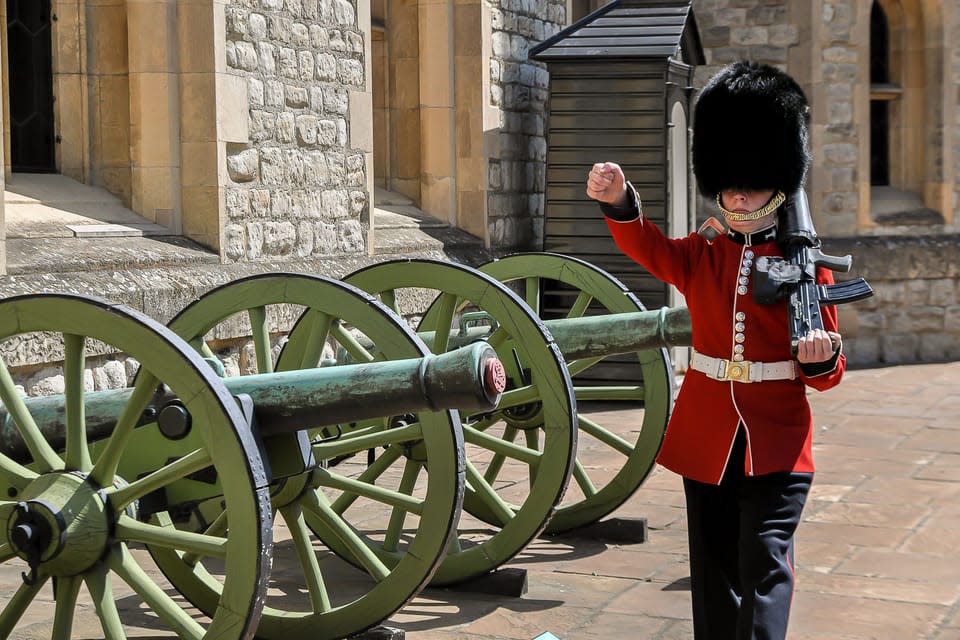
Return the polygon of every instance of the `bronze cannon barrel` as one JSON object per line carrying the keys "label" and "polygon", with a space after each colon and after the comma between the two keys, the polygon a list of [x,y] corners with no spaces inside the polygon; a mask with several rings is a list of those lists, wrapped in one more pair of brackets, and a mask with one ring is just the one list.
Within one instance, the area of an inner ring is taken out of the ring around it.
{"label": "bronze cannon barrel", "polygon": [[554,338],[566,360],[608,356],[652,349],[692,345],[692,332],[689,311],[685,306],[655,310],[552,320],[546,320],[545,324]]}
{"label": "bronze cannon barrel", "polygon": [[[493,349],[484,343],[477,343],[442,354],[416,358],[242,376],[222,379],[232,395],[247,394],[252,398],[260,434],[267,436],[340,423],[428,410],[459,409],[482,411],[495,408],[505,387],[503,368]],[[89,392],[84,395],[85,424],[89,440],[94,441],[108,436],[132,392],[130,388]],[[64,424],[64,396],[25,398],[29,412],[44,435],[55,449],[65,447]],[[178,399],[165,388],[160,388],[141,417],[140,424],[148,424],[172,413],[173,421],[189,419]],[[7,411],[0,406],[0,451],[18,461],[29,460],[29,453]]]}
{"label": "bronze cannon barrel", "polygon": [[[666,307],[654,310],[547,320],[543,323],[552,335],[566,361],[588,358],[597,358],[652,349],[692,345],[692,331],[689,310],[684,306],[670,308]],[[451,333],[448,343],[451,348],[458,348],[475,341],[484,339],[496,329],[492,324],[481,324],[469,327],[463,326]],[[424,332],[417,335],[427,344],[432,346],[435,332]]]}

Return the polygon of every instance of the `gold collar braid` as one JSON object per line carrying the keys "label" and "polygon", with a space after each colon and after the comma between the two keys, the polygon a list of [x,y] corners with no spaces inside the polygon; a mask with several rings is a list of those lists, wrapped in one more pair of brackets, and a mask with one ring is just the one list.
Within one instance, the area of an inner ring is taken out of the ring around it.
{"label": "gold collar braid", "polygon": [[723,207],[720,193],[717,194],[716,199],[717,206],[725,218],[732,221],[750,221],[759,219],[775,211],[785,201],[785,194],[781,191],[777,191],[766,205],[759,209],[752,212],[744,213],[733,212]]}

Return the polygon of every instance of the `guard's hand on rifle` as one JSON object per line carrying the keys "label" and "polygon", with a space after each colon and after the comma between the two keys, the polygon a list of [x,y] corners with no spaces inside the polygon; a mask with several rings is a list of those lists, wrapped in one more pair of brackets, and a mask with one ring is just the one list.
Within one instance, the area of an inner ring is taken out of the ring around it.
{"label": "guard's hand on rifle", "polygon": [[620,166],[611,162],[593,164],[588,176],[586,192],[589,197],[612,206],[624,207],[628,205],[628,197],[625,176]]}
{"label": "guard's hand on rifle", "polygon": [[801,363],[812,363],[829,361],[841,343],[841,337],[839,333],[818,329],[814,329],[798,340],[797,360]]}

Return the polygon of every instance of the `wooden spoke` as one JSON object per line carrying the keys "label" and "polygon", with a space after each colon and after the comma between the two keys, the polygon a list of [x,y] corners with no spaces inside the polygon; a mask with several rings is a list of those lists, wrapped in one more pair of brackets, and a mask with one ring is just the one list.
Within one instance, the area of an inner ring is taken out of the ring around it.
{"label": "wooden spoke", "polygon": [[374,579],[379,581],[383,580],[390,574],[390,570],[373,552],[363,538],[323,501],[319,497],[315,492],[306,492],[309,494],[303,504],[304,511],[321,520],[325,529],[329,530],[349,551],[353,559],[361,565]]}
{"label": "wooden spoke", "polygon": [[65,346],[64,374],[65,390],[65,420],[66,441],[65,464],[68,469],[88,472],[92,467],[87,440],[84,407],[84,371],[85,367],[84,336],[65,334],[64,338]]}
{"label": "wooden spoke", "polygon": [[301,508],[297,505],[285,507],[279,510],[286,523],[295,546],[297,555],[301,565],[313,612],[324,612],[331,610],[331,602],[323,578],[316,554],[313,549],[310,533],[305,523]]}
{"label": "wooden spoke", "polygon": [[141,368],[140,373],[134,385],[133,392],[123,409],[114,430],[91,472],[89,476],[102,486],[109,486],[113,484],[118,465],[134,428],[150,401],[159,383],[158,379],[149,372]]}
{"label": "wooden spoke", "polygon": [[510,505],[503,501],[493,488],[483,477],[472,463],[468,459],[467,464],[467,481],[468,485],[494,513],[498,515],[502,522],[509,522],[513,517],[513,510]]}
{"label": "wooden spoke", "polygon": [[271,373],[273,370],[273,361],[267,314],[264,306],[258,306],[248,309],[248,316],[250,321],[256,356],[257,366],[259,373]]}
{"label": "wooden spoke", "polygon": [[153,580],[146,574],[130,553],[125,544],[121,544],[108,557],[108,565],[127,585],[131,587],[160,619],[182,639],[193,640],[201,640],[205,634],[204,629]]}
{"label": "wooden spoke", "polygon": [[119,517],[116,527],[116,537],[120,540],[127,542],[138,542],[159,547],[190,552],[201,555],[221,558],[226,557],[227,543],[226,538],[212,536],[184,531],[171,527],[166,527],[140,522],[124,514]]}
{"label": "wooden spoke", "polygon": [[0,613],[0,638],[7,638],[14,630],[16,625],[36,596],[46,583],[48,578],[44,577],[29,585],[25,583],[21,583],[12,597]]}
{"label": "wooden spoke", "polygon": [[118,513],[128,505],[154,491],[162,488],[193,473],[209,467],[212,463],[209,452],[203,449],[198,449],[121,488],[107,492],[111,497],[111,504]]}
{"label": "wooden spoke", "polygon": [[90,594],[99,617],[105,640],[125,640],[126,637],[116,604],[112,590],[110,574],[105,565],[101,564],[94,568],[86,577],[84,581]]}
{"label": "wooden spoke", "polygon": [[75,609],[82,580],[81,576],[66,576],[57,579],[55,590],[55,608],[51,640],[70,640],[71,636]]}

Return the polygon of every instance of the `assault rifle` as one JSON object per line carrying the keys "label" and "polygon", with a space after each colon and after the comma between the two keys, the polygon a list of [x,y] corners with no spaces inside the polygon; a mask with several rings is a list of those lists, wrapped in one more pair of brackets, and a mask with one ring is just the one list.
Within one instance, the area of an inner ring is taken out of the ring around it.
{"label": "assault rifle", "polygon": [[863,278],[827,285],[816,283],[816,266],[822,266],[836,272],[848,272],[852,264],[851,256],[832,256],[822,253],[820,241],[814,229],[806,195],[802,188],[788,196],[779,214],[778,239],[785,257],[759,257],[755,264],[754,283],[754,297],[757,302],[767,304],[786,298],[788,302],[788,318],[792,353],[796,356],[799,338],[812,330],[824,328],[819,306],[850,303],[872,296],[874,292]]}

